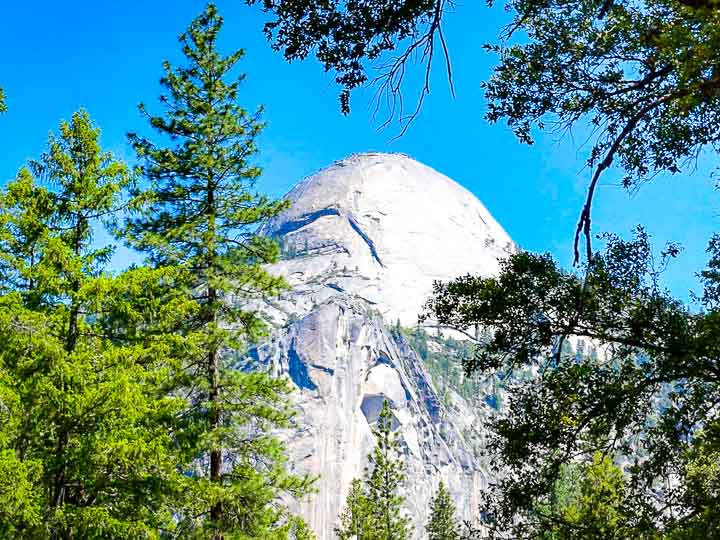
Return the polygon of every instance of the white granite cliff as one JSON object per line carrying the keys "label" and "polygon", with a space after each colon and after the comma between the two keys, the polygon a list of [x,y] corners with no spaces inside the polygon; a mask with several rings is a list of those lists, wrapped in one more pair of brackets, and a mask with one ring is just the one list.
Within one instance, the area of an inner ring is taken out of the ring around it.
{"label": "white granite cliff", "polygon": [[277,238],[283,247],[284,258],[270,270],[286,277],[293,289],[262,307],[276,328],[270,340],[251,352],[254,364],[290,377],[298,389],[293,396],[298,409],[298,430],[290,435],[289,446],[293,467],[319,475],[318,494],[299,508],[320,540],[330,540],[351,480],[361,474],[374,443],[371,428],[384,398],[390,402],[407,467],[407,510],[413,521],[415,539],[423,538],[428,502],[441,478],[449,487],[462,518],[471,519],[477,510],[477,495],[488,483],[484,468],[473,451],[484,430],[472,408],[460,403],[450,409],[441,401],[420,358],[403,337],[391,329],[397,319],[405,326],[413,326],[435,280],[448,280],[465,273],[490,274],[498,270],[498,259],[515,249],[513,242],[475,196],[447,177],[403,155],[370,153],[351,156],[304,180],[289,193],[291,209],[264,227],[264,232]]}

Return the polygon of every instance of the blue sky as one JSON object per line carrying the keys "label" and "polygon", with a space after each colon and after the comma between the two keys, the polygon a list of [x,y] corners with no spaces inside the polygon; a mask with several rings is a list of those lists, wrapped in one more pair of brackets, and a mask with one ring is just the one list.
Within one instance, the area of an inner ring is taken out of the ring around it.
{"label": "blue sky", "polygon": [[[480,48],[483,43],[494,40],[507,16],[500,7],[488,9],[483,2],[467,1],[447,17],[446,32],[452,55],[457,95],[453,100],[438,64],[422,114],[403,138],[393,140],[397,127],[379,131],[371,117],[369,93],[357,93],[353,99],[353,114],[347,118],[339,114],[336,85],[314,60],[290,65],[270,49],[261,33],[264,17],[257,8],[247,7],[243,0],[221,0],[217,2],[226,22],[220,45],[226,51],[244,47],[247,55],[240,68],[249,76],[239,99],[249,108],[263,103],[269,125],[259,142],[261,153],[257,160],[266,170],[259,187],[280,196],[301,178],[351,153],[370,150],[404,152],[444,173],[474,192],[516,241],[527,250],[552,252],[563,264],[571,261],[573,232],[590,173],[584,166],[586,147],[580,146],[581,138],[540,136],[533,147],[520,145],[504,125],[489,125],[483,120],[484,102],[479,83],[489,75],[495,59]],[[127,132],[147,129],[135,106],[141,101],[156,112],[162,59],[179,59],[177,37],[204,5],[203,1],[173,0],[102,2],[91,0],[60,2],[8,2],[0,22],[0,84],[6,91],[10,112],[0,118],[0,183],[14,176],[21,164],[43,151],[48,132],[82,106],[103,130],[102,145],[132,163],[133,157],[124,137]],[[617,185],[618,174],[607,174],[595,204],[594,225],[596,231],[612,231],[625,235],[638,223],[644,224],[660,248],[668,240],[680,242],[686,250],[666,274],[670,288],[683,298],[697,285],[694,273],[703,266],[706,240],[718,228],[720,194],[714,188],[710,164],[703,159],[696,173],[657,179],[630,196]]]}

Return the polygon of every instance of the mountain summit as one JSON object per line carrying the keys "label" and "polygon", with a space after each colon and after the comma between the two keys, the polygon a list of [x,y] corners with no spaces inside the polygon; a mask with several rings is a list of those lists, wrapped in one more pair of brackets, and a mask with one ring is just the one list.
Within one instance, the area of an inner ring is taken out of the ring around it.
{"label": "mountain summit", "polygon": [[[276,270],[287,277],[293,286],[303,286],[312,281],[322,280],[329,290],[314,292],[322,297],[338,293],[352,293],[368,301],[389,321],[399,320],[406,325],[416,324],[418,315],[430,292],[433,280],[449,280],[463,273],[490,274],[498,270],[498,259],[515,249],[509,236],[473,194],[446,176],[402,154],[363,153],[341,160],[302,181],[287,196],[292,204],[291,209],[267,225],[266,233],[280,238],[286,257]],[[333,279],[324,279],[330,273]]]}
{"label": "mountain summit", "polygon": [[321,540],[334,539],[333,531],[352,479],[361,476],[375,442],[372,430],[384,401],[389,403],[407,472],[405,508],[414,526],[413,539],[423,538],[429,502],[441,479],[448,487],[462,519],[474,519],[478,505],[477,496],[489,481],[488,467],[478,450],[484,446],[485,420],[497,406],[492,387],[475,384],[462,395],[445,378],[433,381],[428,368],[441,365],[446,377],[452,369],[455,381],[467,390],[458,366],[458,352],[469,353],[461,342],[397,326],[415,327],[434,280],[448,280],[466,273],[490,274],[498,270],[498,260],[516,247],[476,197],[450,179],[404,155],[368,153],[355,155],[336,163],[301,182],[288,195],[293,207],[263,227],[265,233],[278,239],[284,256],[270,271],[285,276],[293,287],[279,298],[267,300],[262,309],[275,328],[268,342],[250,352],[250,366],[291,378],[297,389],[292,398],[298,411],[297,430],[288,434],[289,458],[298,471],[319,475],[317,495],[297,508]]}

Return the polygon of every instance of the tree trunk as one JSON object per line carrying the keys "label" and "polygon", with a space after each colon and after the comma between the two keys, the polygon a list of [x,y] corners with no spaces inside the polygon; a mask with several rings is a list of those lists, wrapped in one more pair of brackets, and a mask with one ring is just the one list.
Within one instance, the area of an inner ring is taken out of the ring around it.
{"label": "tree trunk", "polygon": [[[213,345],[208,355],[208,375],[210,383],[210,419],[211,427],[213,431],[217,430],[220,426],[220,406],[219,402],[220,398],[219,377],[220,373],[219,358],[217,351]],[[210,478],[212,482],[221,482],[222,456],[221,448],[213,447],[210,453]],[[223,518],[222,503],[216,503],[211,510],[211,518],[214,523],[217,523]],[[221,530],[216,529],[213,536],[213,540],[223,540],[223,535]],[[208,296],[211,300],[215,295],[215,292],[211,289]],[[211,312],[211,322],[215,321],[215,313]]]}
{"label": "tree trunk", "polygon": [[[207,254],[208,306],[207,323],[213,333],[217,320],[217,292],[212,281],[214,277],[216,262],[216,232],[215,197],[213,179],[209,174],[207,185],[207,209],[208,225]],[[210,389],[210,424],[213,432],[220,428],[221,421],[220,408],[220,359],[216,343],[212,341],[208,353],[208,377]],[[214,445],[210,452],[210,482],[222,482],[222,449]],[[217,502],[211,509],[211,519],[216,526],[213,536],[213,540],[223,540],[224,536],[221,528],[216,525],[222,520],[223,514],[222,502]]]}
{"label": "tree trunk", "polygon": [[[62,417],[65,411],[61,410],[60,420],[61,424],[58,428],[58,440],[55,455],[57,466],[54,477],[54,491],[51,501],[52,506],[59,507],[64,503],[66,495],[66,467],[64,456],[70,434],[62,423],[64,419]],[[71,355],[75,348],[78,337],[79,318],[80,306],[76,296],[80,288],[80,282],[78,277],[71,283],[70,290],[73,296],[71,302],[65,348],[66,354]],[[80,257],[82,239],[87,223],[81,216],[75,226],[75,236],[73,244],[73,252],[76,257]],[[66,385],[63,381],[62,388],[66,391]]]}

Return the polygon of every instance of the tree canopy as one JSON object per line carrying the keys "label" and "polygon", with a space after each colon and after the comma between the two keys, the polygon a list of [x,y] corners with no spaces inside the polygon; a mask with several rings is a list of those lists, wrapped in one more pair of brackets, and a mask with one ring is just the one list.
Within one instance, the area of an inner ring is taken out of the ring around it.
{"label": "tree canopy", "polygon": [[[659,285],[660,262],[654,261],[647,236],[641,229],[631,242],[608,236],[606,250],[595,257],[581,276],[562,269],[548,256],[518,253],[503,262],[498,278],[462,277],[445,284],[438,282],[427,308],[440,324],[458,328],[486,327],[493,336],[464,367],[470,372],[503,373],[510,395],[508,413],[495,421],[491,449],[498,458],[499,489],[486,499],[486,510],[500,524],[524,534],[529,523],[515,518],[529,512],[534,504],[547,498],[563,464],[590,459],[598,452],[613,459],[628,459],[625,471],[630,478],[624,493],[637,530],[669,532],[704,519],[708,528],[717,524],[718,491],[713,487],[717,472],[710,463],[717,463],[717,430],[720,395],[718,297],[719,240],[714,238],[709,248],[710,261],[703,275],[705,289],[700,312],[691,312]],[[579,354],[563,345],[569,340],[581,340],[597,349],[594,354]],[[702,479],[695,474],[700,470],[708,471]]]}
{"label": "tree canopy", "polygon": [[157,365],[157,348],[126,339],[106,324],[112,312],[138,315],[124,294],[135,273],[112,277],[107,268],[112,247],[98,244],[99,222],[116,214],[121,204],[121,192],[130,180],[129,168],[99,147],[99,131],[82,110],[60,125],[60,134],[51,135],[47,151],[21,171],[0,195],[0,422],[0,532],[5,538],[155,538],[173,526],[168,503],[180,479],[168,419],[180,410],[176,399],[159,391],[166,373]]}
{"label": "tree canopy", "polygon": [[261,372],[242,372],[237,363],[249,344],[264,335],[265,325],[256,310],[246,308],[247,300],[276,295],[284,286],[284,280],[268,273],[264,265],[276,261],[280,250],[273,240],[257,235],[257,224],[287,208],[286,201],[270,199],[254,190],[260,170],[250,162],[256,152],[255,139],[263,127],[258,112],[250,113],[237,103],[238,89],[244,77],[231,75],[244,53],[241,49],[225,57],[217,49],[217,40],[223,21],[213,4],[209,4],[180,37],[186,64],[177,68],[165,61],[161,83],[167,93],[159,98],[165,109],[161,116],[152,116],[140,105],[162,142],[130,133],[129,138],[142,164],[140,171],[147,182],[134,189],[131,205],[132,214],[121,233],[130,245],[145,253],[152,269],[172,269],[176,278],[172,287],[187,299],[172,331],[179,341],[169,356],[174,360],[177,389],[189,398],[177,431],[188,461],[183,463],[189,474],[185,504],[178,512],[178,527],[184,538],[286,538],[290,529],[297,528],[297,521],[280,501],[281,496],[300,497],[308,493],[312,478],[289,473],[283,443],[272,431],[290,426],[293,413],[287,398],[291,388],[287,381]]}
{"label": "tree canopy", "polygon": [[[389,61],[374,82],[380,85],[381,92],[387,91],[393,98],[391,106],[392,114],[404,115],[400,93],[406,64],[416,55],[420,55],[430,64],[435,54],[444,54],[449,67],[449,53],[441,27],[442,16],[452,3],[445,0],[408,0],[401,2],[386,0],[363,0],[355,2],[300,0],[245,0],[249,4],[260,4],[265,11],[276,17],[265,25],[265,32],[275,49],[282,52],[287,60],[304,59],[314,53],[327,71],[334,70],[336,81],[342,88],[340,95],[341,110],[346,114],[350,112],[350,91],[368,82],[369,77],[365,62],[383,60],[385,54],[396,50],[399,42],[406,40],[410,42],[406,50],[396,59]],[[427,78],[417,106],[421,106],[423,97],[430,91]]]}

